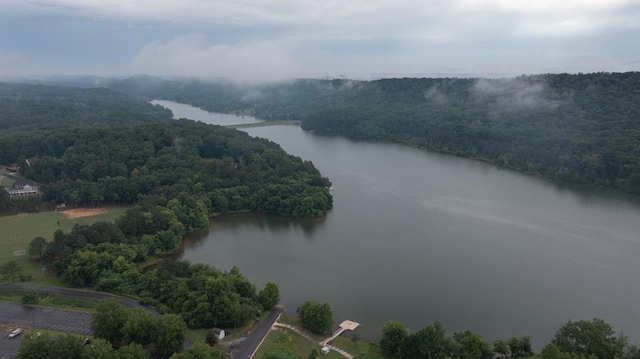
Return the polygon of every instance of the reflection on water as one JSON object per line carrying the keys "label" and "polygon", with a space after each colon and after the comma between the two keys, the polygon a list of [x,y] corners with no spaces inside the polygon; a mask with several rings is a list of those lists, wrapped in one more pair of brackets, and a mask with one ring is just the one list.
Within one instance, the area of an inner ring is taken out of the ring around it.
{"label": "reflection on water", "polygon": [[258,231],[278,235],[288,233],[292,231],[302,233],[307,240],[313,240],[313,232],[319,229],[325,221],[326,217],[314,219],[294,219],[271,214],[251,213],[241,213],[239,214],[229,214],[212,217],[209,222],[209,229],[195,232],[187,236],[185,242],[186,248],[195,248],[199,246],[202,241],[207,239],[211,235],[215,235],[215,232],[229,230],[233,231],[237,230],[246,231]]}

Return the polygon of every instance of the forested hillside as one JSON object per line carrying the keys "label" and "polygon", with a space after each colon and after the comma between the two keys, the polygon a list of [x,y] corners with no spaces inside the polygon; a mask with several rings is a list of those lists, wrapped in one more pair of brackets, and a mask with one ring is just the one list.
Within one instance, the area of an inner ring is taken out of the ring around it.
{"label": "forested hillside", "polygon": [[167,109],[149,104],[143,99],[113,91],[105,88],[84,89],[71,87],[34,85],[10,83],[0,83],[0,130],[11,129],[31,130],[36,129],[51,129],[65,127],[109,126],[151,122],[172,118],[171,112]]}
{"label": "forested hillside", "polygon": [[300,80],[284,83],[247,87],[223,83],[210,83],[195,81],[167,81],[146,77],[135,78],[112,84],[113,88],[144,96],[188,103],[212,111],[228,112],[246,110],[265,120],[301,120],[304,129],[324,134],[335,134],[360,139],[398,142],[421,148],[478,159],[521,171],[570,182],[603,185],[634,193],[640,193],[640,72],[621,73],[567,74],[524,76],[511,79],[387,79],[375,81],[326,80]]}
{"label": "forested hillside", "polygon": [[[151,124],[123,127],[99,128],[76,128],[28,132],[0,132],[0,163],[21,162],[24,176],[44,184],[43,200],[57,203],[94,205],[106,203],[121,204],[132,204],[146,195],[158,195],[166,201],[177,198],[188,211],[196,211],[205,223],[194,223],[191,229],[206,225],[206,215],[236,210],[265,211],[298,218],[319,217],[332,207],[332,198],[328,188],[330,184],[311,163],[287,154],[276,144],[263,139],[256,139],[243,132],[186,120],[168,120]],[[31,158],[30,167],[18,159]]]}

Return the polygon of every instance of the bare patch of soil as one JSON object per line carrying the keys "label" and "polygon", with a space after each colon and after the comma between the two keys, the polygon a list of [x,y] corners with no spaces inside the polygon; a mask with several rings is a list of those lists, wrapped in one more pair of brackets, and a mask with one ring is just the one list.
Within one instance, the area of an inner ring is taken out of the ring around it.
{"label": "bare patch of soil", "polygon": [[77,208],[75,209],[71,209],[62,211],[62,212],[66,217],[71,219],[83,217],[93,216],[105,213],[107,209],[103,208]]}

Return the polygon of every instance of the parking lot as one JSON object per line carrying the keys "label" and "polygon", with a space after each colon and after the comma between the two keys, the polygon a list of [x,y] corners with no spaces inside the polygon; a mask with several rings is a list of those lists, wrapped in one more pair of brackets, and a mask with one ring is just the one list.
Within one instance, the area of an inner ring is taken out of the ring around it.
{"label": "parking lot", "polygon": [[17,351],[23,336],[28,333],[30,328],[42,329],[73,333],[84,335],[90,334],[91,330],[91,314],[68,311],[26,306],[18,304],[8,303],[0,303],[0,323],[13,327],[15,326],[25,329],[25,333],[15,338],[9,339],[8,332],[4,332],[0,333],[0,357],[5,358],[12,358]]}

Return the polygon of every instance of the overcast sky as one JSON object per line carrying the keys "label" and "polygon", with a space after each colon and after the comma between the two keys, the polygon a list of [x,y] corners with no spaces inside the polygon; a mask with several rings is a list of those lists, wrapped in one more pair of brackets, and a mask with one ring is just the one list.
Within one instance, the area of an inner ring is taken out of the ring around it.
{"label": "overcast sky", "polygon": [[111,75],[146,74],[172,76],[227,77],[243,81],[275,80],[293,77],[336,77],[367,78],[389,76],[451,74],[489,76],[568,72],[621,71],[640,70],[640,0],[233,0],[0,0],[0,76],[20,76],[36,74],[84,74]]}

